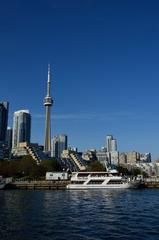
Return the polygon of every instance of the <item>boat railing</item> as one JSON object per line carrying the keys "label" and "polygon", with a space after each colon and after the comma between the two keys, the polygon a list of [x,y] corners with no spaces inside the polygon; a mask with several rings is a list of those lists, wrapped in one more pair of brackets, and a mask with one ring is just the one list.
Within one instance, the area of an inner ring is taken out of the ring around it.
{"label": "boat railing", "polygon": [[70,178],[72,179],[70,180],[87,180],[89,178],[87,177],[82,177],[74,176]]}
{"label": "boat railing", "polygon": [[81,175],[81,177],[77,176],[72,176],[71,180],[80,180],[95,179],[105,179],[109,177],[112,177],[115,178],[113,177],[118,178],[122,178],[119,176],[110,176],[104,175],[106,176],[102,175],[104,176],[97,176],[99,175],[93,176],[88,175],[88,176],[83,177],[85,176],[82,177]]}

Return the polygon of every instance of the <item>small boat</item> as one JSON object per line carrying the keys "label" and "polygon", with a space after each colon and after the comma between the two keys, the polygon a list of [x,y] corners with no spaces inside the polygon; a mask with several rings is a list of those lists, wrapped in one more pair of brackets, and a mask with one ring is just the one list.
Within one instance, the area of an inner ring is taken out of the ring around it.
{"label": "small boat", "polygon": [[140,185],[140,181],[138,181],[134,179],[126,178],[121,177],[123,176],[118,176],[118,175],[117,171],[111,171],[107,172],[73,172],[72,175],[70,184],[67,185],[67,189],[119,189],[138,188]]}
{"label": "small boat", "polygon": [[1,176],[0,177],[0,190],[5,188],[6,184],[6,180]]}

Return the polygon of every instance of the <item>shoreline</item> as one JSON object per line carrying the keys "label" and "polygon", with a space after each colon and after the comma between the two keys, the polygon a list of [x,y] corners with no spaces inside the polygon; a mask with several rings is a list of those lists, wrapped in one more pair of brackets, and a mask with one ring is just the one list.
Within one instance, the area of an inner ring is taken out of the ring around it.
{"label": "shoreline", "polygon": [[66,189],[66,187],[70,182],[71,181],[66,181],[66,180],[64,181],[21,181],[21,182],[19,181],[10,183],[5,186],[5,189],[44,189],[49,190],[49,189],[51,190],[56,189],[54,190],[60,189],[64,189],[62,190]]}
{"label": "shoreline", "polygon": [[[62,189],[60,190],[65,190],[67,185],[70,184],[70,180],[35,180],[31,181],[27,180],[28,181],[15,181],[7,183],[4,189],[6,190],[13,189],[37,189],[55,190]],[[159,179],[157,178],[146,178],[148,179],[144,179],[144,181],[140,188],[159,188]]]}

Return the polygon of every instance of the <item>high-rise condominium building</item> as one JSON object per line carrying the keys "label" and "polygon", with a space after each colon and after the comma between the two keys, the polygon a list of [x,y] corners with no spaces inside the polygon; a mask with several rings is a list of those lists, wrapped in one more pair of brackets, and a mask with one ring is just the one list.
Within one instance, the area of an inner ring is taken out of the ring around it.
{"label": "high-rise condominium building", "polygon": [[31,116],[29,112],[29,110],[20,110],[15,112],[14,111],[13,126],[13,133],[12,144],[12,148],[14,148],[18,147],[18,144],[24,142],[30,142],[31,130]]}
{"label": "high-rise condominium building", "polygon": [[117,151],[117,140],[116,139],[112,139],[111,142],[111,151]]}
{"label": "high-rise condominium building", "polygon": [[8,127],[7,129],[6,140],[7,145],[10,150],[12,147],[12,128]]}
{"label": "high-rise condominium building", "polygon": [[0,102],[0,142],[5,142],[6,138],[7,127],[8,119],[8,113],[9,103],[4,101],[5,102]]}
{"label": "high-rise condominium building", "polygon": [[117,151],[117,140],[112,138],[114,137],[111,135],[107,135],[106,138],[106,144],[107,152]]}
{"label": "high-rise condominium building", "polygon": [[58,136],[54,136],[53,140],[52,149],[52,153],[51,155],[56,158],[61,158],[61,153],[62,155],[63,150],[67,150],[67,136],[65,135],[56,135]]}
{"label": "high-rise condominium building", "polygon": [[111,135],[107,135],[106,138],[106,144],[107,152],[110,152],[111,150],[111,141],[113,140],[113,136]]}

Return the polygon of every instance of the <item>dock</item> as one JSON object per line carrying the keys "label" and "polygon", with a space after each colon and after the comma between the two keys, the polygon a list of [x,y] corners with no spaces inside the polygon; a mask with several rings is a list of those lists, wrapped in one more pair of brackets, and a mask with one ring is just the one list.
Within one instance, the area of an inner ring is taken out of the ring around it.
{"label": "dock", "polygon": [[[6,185],[6,189],[33,189],[54,190],[62,190],[66,189],[66,186],[71,183],[70,182],[69,180],[30,180],[32,181],[27,180],[23,181],[19,180],[17,181],[13,181]],[[151,177],[149,178],[144,178],[142,186],[144,188],[159,188],[159,178],[155,177]]]}
{"label": "dock", "polygon": [[144,181],[144,187],[147,188],[159,188],[159,178],[155,177],[150,177],[152,178],[145,178]]}
{"label": "dock", "polygon": [[71,182],[67,180],[67,181],[62,180],[60,181],[61,180],[55,181],[48,181],[44,180],[42,181],[15,181],[11,183],[10,183],[5,187],[8,189],[47,189],[45,190],[50,189],[55,190],[59,189],[63,190],[61,189],[66,189],[66,186]]}

